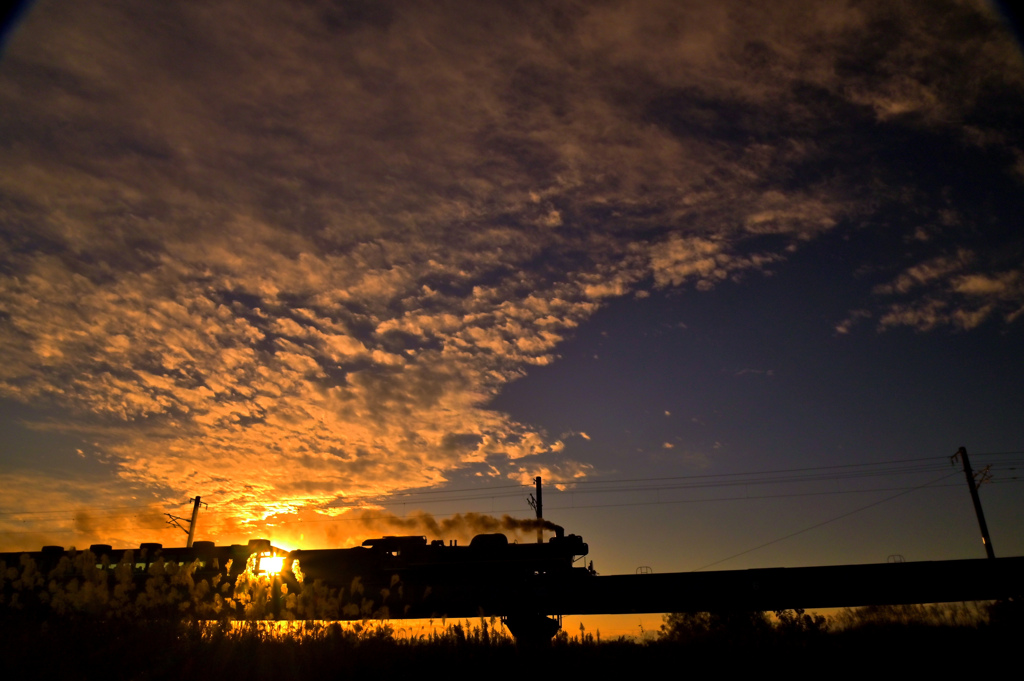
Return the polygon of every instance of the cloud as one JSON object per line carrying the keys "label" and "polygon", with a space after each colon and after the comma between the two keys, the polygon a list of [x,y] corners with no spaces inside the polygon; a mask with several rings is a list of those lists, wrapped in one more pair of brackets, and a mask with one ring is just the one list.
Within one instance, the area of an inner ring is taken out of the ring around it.
{"label": "cloud", "polygon": [[870,318],[873,314],[868,310],[864,309],[852,310],[847,318],[838,323],[834,328],[837,333],[844,335],[849,334],[854,326],[862,320]]}
{"label": "cloud", "polygon": [[755,266],[752,261],[735,257],[725,252],[723,243],[699,237],[688,238],[673,234],[666,243],[652,247],[651,264],[656,285],[661,286],[678,286],[690,280],[696,280],[696,288],[707,291],[715,284],[728,278],[733,272]]}
{"label": "cloud", "polygon": [[568,489],[574,481],[581,479],[595,471],[593,465],[570,461],[562,463],[547,465],[540,463],[534,464],[529,467],[520,467],[517,475],[511,476],[522,484],[528,486],[533,484],[535,477],[541,477],[545,484],[552,485],[560,490]]}
{"label": "cloud", "polygon": [[945,326],[968,331],[995,317],[1001,317],[1006,324],[1016,320],[1024,309],[1024,268],[995,271],[980,269],[989,263],[981,262],[973,252],[960,250],[955,257],[939,257],[911,267],[891,282],[875,287],[875,293],[889,298],[913,296],[910,300],[890,302],[879,318],[879,329],[906,326],[925,331]]}
{"label": "cloud", "polygon": [[911,267],[897,277],[893,282],[875,287],[875,293],[882,294],[906,294],[918,288],[946,278],[950,274],[961,271],[968,265],[973,256],[970,252],[962,250],[954,257],[938,257]]}
{"label": "cloud", "polygon": [[[1023,82],[1019,54],[986,10],[969,3],[943,6],[940,23],[926,4],[863,3],[849,9],[795,1],[770,9],[715,7],[702,2],[389,5],[354,14],[333,3],[238,3],[224,0],[195,6],[36,2],[0,61],[0,138],[8,140],[0,184],[0,396],[62,413],[50,426],[88,438],[126,485],[156,490],[167,498],[214,494],[225,508],[224,533],[391,490],[436,485],[467,469],[492,477],[575,479],[593,470],[587,462],[567,460],[562,440],[485,406],[509,382],[556,359],[559,347],[608,300],[673,287],[711,288],[754,272],[771,273],[809,243],[866,218],[910,191],[899,173],[877,175],[876,158],[892,145],[872,134],[952,136],[973,149],[1021,150],[1014,126],[990,113],[997,98],[1010,111]],[[879,314],[880,325],[972,327],[993,316],[1012,322],[1024,307],[1018,266],[995,266],[979,252],[968,268],[957,255],[920,260],[875,295],[909,295]]]}

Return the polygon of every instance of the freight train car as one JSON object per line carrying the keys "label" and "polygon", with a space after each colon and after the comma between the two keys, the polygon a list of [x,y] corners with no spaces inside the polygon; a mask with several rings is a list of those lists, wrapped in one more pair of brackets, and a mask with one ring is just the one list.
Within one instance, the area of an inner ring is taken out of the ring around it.
{"label": "freight train car", "polygon": [[280,603],[277,593],[266,587],[274,581],[268,573],[280,572],[286,558],[286,552],[271,545],[268,540],[252,540],[246,545],[218,546],[211,542],[197,542],[191,547],[164,548],[160,544],[146,543],[135,549],[115,549],[108,545],[93,545],[82,551],[50,545],[39,551],[0,553],[0,612],[45,618],[51,614],[85,613],[102,618],[140,616],[150,618],[196,617],[202,619],[232,619],[277,616]]}
{"label": "freight train car", "polygon": [[123,564],[130,567],[132,573],[142,578],[151,574],[154,565],[183,567],[195,563],[197,575],[202,576],[208,573],[222,573],[233,578],[245,571],[251,556],[258,571],[280,571],[288,552],[271,545],[267,539],[254,539],[243,545],[228,545],[218,546],[208,541],[195,541],[192,547],[164,547],[158,543],[143,543],[136,549],[115,549],[109,544],[92,544],[87,552],[59,546],[44,546],[40,551],[0,552],[0,561],[5,569],[18,569],[28,561],[32,562],[35,571],[46,577],[57,577],[62,570],[67,571],[70,565],[80,564],[87,554],[97,570],[112,570]]}

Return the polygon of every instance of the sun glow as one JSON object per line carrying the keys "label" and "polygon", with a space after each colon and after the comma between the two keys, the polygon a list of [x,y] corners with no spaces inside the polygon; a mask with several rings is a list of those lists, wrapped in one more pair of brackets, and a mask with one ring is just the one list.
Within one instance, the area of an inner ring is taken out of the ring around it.
{"label": "sun glow", "polygon": [[281,556],[264,556],[260,558],[259,567],[259,573],[277,574],[281,572],[284,566],[285,558]]}

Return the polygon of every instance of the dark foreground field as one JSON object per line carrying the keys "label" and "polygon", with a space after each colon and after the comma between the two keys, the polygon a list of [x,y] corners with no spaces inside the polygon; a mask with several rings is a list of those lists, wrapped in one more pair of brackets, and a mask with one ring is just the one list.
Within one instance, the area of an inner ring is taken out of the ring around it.
{"label": "dark foreground field", "polygon": [[[839,674],[891,675],[960,669],[998,674],[1000,661],[1016,668],[1024,642],[1020,601],[879,607],[843,611],[828,618],[796,611],[669,614],[657,635],[643,640],[602,638],[598,632],[570,636],[562,631],[548,646],[519,647],[498,619],[442,621],[429,633],[414,633],[400,621],[386,621],[386,607],[377,611],[357,578],[346,588],[329,588],[319,581],[286,584],[248,564],[240,574],[229,573],[227,565],[175,562],[158,557],[142,572],[128,551],[116,565],[87,551],[62,556],[58,564],[41,568],[29,554],[0,563],[0,681],[103,679],[248,680],[434,678],[510,679],[658,679],[739,671],[776,676]],[[330,621],[363,613],[364,622],[343,626]]]}
{"label": "dark foreground field", "polygon": [[890,675],[901,670],[947,672],[951,667],[980,669],[1019,658],[1023,640],[1019,610],[1012,604],[957,604],[938,606],[910,606],[849,610],[827,619],[792,612],[671,615],[655,639],[642,641],[559,634],[549,648],[519,649],[497,620],[449,623],[433,635],[401,635],[388,623],[366,622],[353,628],[330,624],[292,624],[284,631],[260,624],[106,620],[83,617],[24,618],[7,611],[0,627],[3,679],[373,679],[426,676],[440,670],[442,678],[521,679],[536,675],[545,678],[660,678],[734,671],[812,674],[859,673]]}

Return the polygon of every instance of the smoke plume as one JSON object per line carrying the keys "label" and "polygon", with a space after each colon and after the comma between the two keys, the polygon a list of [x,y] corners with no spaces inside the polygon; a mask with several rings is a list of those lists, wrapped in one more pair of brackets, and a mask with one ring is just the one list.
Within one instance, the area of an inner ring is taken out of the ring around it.
{"label": "smoke plume", "polygon": [[451,538],[468,539],[477,534],[500,532],[509,532],[513,533],[534,531],[542,529],[561,533],[562,527],[543,519],[522,519],[503,514],[500,518],[489,515],[476,513],[459,513],[447,518],[439,519],[424,511],[415,511],[406,516],[398,516],[384,511],[367,509],[355,512],[352,518],[362,523],[366,531],[379,533],[408,532],[426,535],[430,538],[445,539]]}

